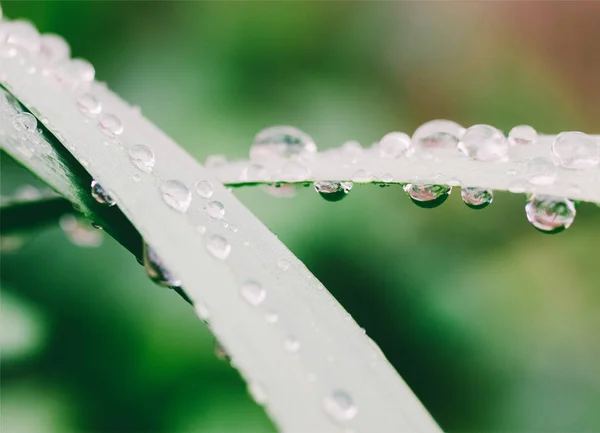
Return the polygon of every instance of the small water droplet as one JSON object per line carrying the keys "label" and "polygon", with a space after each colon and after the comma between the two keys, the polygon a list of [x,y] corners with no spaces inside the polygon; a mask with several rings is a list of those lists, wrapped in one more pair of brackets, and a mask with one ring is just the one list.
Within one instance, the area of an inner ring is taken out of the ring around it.
{"label": "small water droplet", "polygon": [[309,179],[311,173],[309,168],[301,162],[297,161],[289,161],[282,167],[280,171],[282,180],[288,182],[299,182],[304,181]]}
{"label": "small water droplet", "polygon": [[288,351],[294,353],[298,351],[300,347],[300,343],[296,338],[292,336],[288,336],[284,341],[284,348]]}
{"label": "small water droplet", "polygon": [[493,191],[481,188],[471,187],[461,188],[461,196],[464,203],[470,208],[479,210],[484,208],[491,204],[493,200]]}
{"label": "small water droplet", "polygon": [[510,183],[508,187],[508,191],[512,193],[523,193],[527,190],[527,186],[526,182],[522,179],[516,179]]}
{"label": "small water droplet", "polygon": [[204,210],[211,218],[219,220],[223,219],[225,215],[225,209],[222,203],[217,201],[212,201],[207,204],[204,208]]}
{"label": "small water droplet", "polygon": [[283,258],[281,258],[277,260],[277,265],[280,270],[285,271],[290,268],[290,263],[287,259]]}
{"label": "small water droplet", "polygon": [[133,173],[130,177],[133,181],[137,183],[138,182],[141,180],[141,175],[138,173]]}
{"label": "small water droplet", "polygon": [[83,59],[76,58],[70,60],[67,65],[68,74],[74,79],[84,82],[90,82],[94,80],[95,74],[95,70],[92,64],[87,61]]}
{"label": "small water droplet", "polygon": [[433,208],[438,206],[445,202],[452,190],[452,186],[429,184],[420,185],[416,184],[408,184],[403,187],[405,193],[406,191],[413,202],[420,207],[427,208]]}
{"label": "small water droplet", "polygon": [[381,181],[386,184],[388,184],[394,181],[394,180],[393,176],[389,173],[386,173],[381,176]]}
{"label": "small water droplet", "polygon": [[263,130],[257,134],[250,149],[250,160],[259,162],[275,158],[304,158],[309,157],[316,152],[317,149],[314,140],[307,134],[296,128],[289,126],[274,126]]}
{"label": "small water droplet", "polygon": [[260,405],[266,404],[267,400],[267,395],[265,391],[261,385],[256,382],[250,382],[248,386],[248,391],[251,396],[256,403]]}
{"label": "small water droplet", "polygon": [[210,312],[206,305],[204,303],[200,302],[196,301],[198,302],[194,302],[194,310],[197,317],[204,321],[205,321],[209,320],[210,316]]}
{"label": "small water droplet", "polygon": [[351,397],[346,391],[340,390],[335,390],[332,394],[324,398],[323,402],[326,413],[338,422],[346,422],[352,419],[356,416],[358,409]]}
{"label": "small water droplet", "polygon": [[197,227],[196,225],[196,231],[201,235],[202,235],[206,234],[207,230],[207,228],[206,227],[202,225],[198,225]]}
{"label": "small water droplet", "polygon": [[378,145],[379,155],[384,158],[394,159],[406,153],[410,149],[412,144],[411,139],[408,135],[402,132],[392,132],[387,134],[379,141]]}
{"label": "small water droplet", "polygon": [[550,234],[558,233],[570,227],[574,220],[576,215],[576,209],[573,201],[565,198],[554,197],[542,195],[533,195],[529,200],[525,208],[527,219],[535,228],[542,232]]}
{"label": "small water droplet", "polygon": [[154,282],[164,287],[181,287],[181,281],[172,274],[164,265],[157,253],[148,244],[144,243],[143,248],[143,264],[150,279]]}
{"label": "small water droplet", "polygon": [[359,169],[352,174],[351,179],[353,182],[360,183],[368,183],[372,181],[373,177],[370,172],[364,169]]}
{"label": "small water droplet", "polygon": [[527,170],[528,182],[534,185],[548,185],[553,184],[557,176],[557,169],[554,163],[550,159],[543,157],[534,157],[529,160],[527,164]]}
{"label": "small water droplet", "polygon": [[93,95],[89,93],[85,93],[80,96],[77,100],[77,106],[81,112],[87,115],[95,115],[101,112],[102,108],[101,102]]}
{"label": "small water droplet", "polygon": [[590,136],[581,132],[563,132],[557,136],[552,145],[551,150],[559,165],[566,168],[579,169],[591,167],[599,164],[600,160],[600,144]]}
{"label": "small water droplet", "polygon": [[264,166],[257,164],[252,164],[246,167],[245,167],[241,175],[241,180],[245,182],[254,182],[263,181],[263,182],[268,180],[268,173]]}
{"label": "small water droplet", "polygon": [[446,120],[433,120],[422,125],[413,133],[412,140],[413,145],[422,149],[433,148],[455,148],[460,139],[466,130],[460,125],[454,122]]}
{"label": "small water droplet", "polygon": [[37,125],[37,120],[33,115],[29,113],[24,112],[18,114],[13,117],[13,125],[14,129],[20,132],[26,133],[31,132],[35,132]]}
{"label": "small water droplet", "polygon": [[137,167],[141,170],[148,173],[152,172],[155,164],[155,157],[153,152],[148,146],[141,144],[136,144],[129,149],[129,153],[130,161]]}
{"label": "small water droplet", "polygon": [[223,360],[229,361],[230,357],[227,351],[226,350],[219,341],[215,338],[214,341],[214,351],[215,355],[218,359]]}
{"label": "small water droplet", "polygon": [[537,132],[534,128],[528,125],[519,125],[511,129],[508,136],[508,140],[511,145],[528,145],[536,142],[538,137]]}
{"label": "small water droplet", "polygon": [[270,311],[265,314],[265,319],[268,323],[273,324],[277,322],[279,318],[278,314],[274,312]]}
{"label": "small water droplet", "polygon": [[353,186],[353,182],[321,181],[319,182],[315,182],[314,186],[316,191],[321,195],[321,197],[328,201],[333,202],[339,201],[345,197],[349,193]]}
{"label": "small water droplet", "polygon": [[454,187],[461,186],[461,181],[458,179],[454,177],[451,178],[445,182],[446,185]]}
{"label": "small water droplet", "polygon": [[500,161],[506,159],[508,151],[508,142],[500,130],[488,125],[474,125],[467,129],[458,145],[458,150],[470,158],[485,162]]}
{"label": "small water droplet", "polygon": [[203,198],[210,198],[213,194],[214,190],[211,182],[205,180],[201,180],[196,183],[194,187],[195,190],[198,195]]}
{"label": "small water droplet", "polygon": [[225,260],[230,254],[231,250],[231,246],[226,239],[221,236],[217,235],[211,235],[208,240],[206,246],[207,250],[216,258],[221,260]]}
{"label": "small water droplet", "polygon": [[103,204],[107,204],[110,206],[115,206],[116,202],[104,188],[97,182],[94,179],[91,183],[91,194],[95,200],[99,203]]}
{"label": "small water droplet", "polygon": [[242,284],[240,288],[240,292],[242,296],[250,305],[257,306],[263,302],[266,297],[267,293],[260,283],[250,280]]}
{"label": "small water droplet", "polygon": [[190,205],[192,198],[190,190],[181,182],[177,180],[169,180],[162,184],[160,188],[163,200],[172,208],[181,213],[186,213]]}
{"label": "small water droplet", "polygon": [[238,227],[236,225],[232,224],[230,224],[229,228],[231,232],[236,233],[238,232]]}
{"label": "small water droplet", "polygon": [[110,136],[120,135],[124,129],[123,125],[119,118],[112,114],[105,114],[100,117],[99,122],[99,126],[102,132]]}
{"label": "small water droplet", "polygon": [[263,185],[262,188],[266,193],[272,196],[282,198],[290,198],[296,196],[296,189],[295,185],[285,184],[278,184],[276,185]]}

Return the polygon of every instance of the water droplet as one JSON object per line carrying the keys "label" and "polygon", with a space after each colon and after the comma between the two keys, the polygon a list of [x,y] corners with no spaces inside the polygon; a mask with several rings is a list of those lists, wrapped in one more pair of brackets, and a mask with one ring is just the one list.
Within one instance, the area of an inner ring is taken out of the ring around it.
{"label": "water droplet", "polygon": [[120,135],[124,129],[121,121],[115,115],[109,114],[105,114],[100,117],[99,122],[99,126],[102,132],[110,136]]}
{"label": "water droplet", "polygon": [[527,189],[527,185],[525,181],[521,179],[517,179],[513,181],[508,185],[508,191],[512,193],[524,193]]}
{"label": "water droplet", "polygon": [[315,182],[314,186],[316,191],[326,200],[332,202],[340,201],[342,199],[349,193],[353,186],[352,182],[321,181],[322,182]]}
{"label": "water droplet", "polygon": [[181,213],[186,213],[190,205],[192,198],[190,190],[181,182],[177,180],[170,180],[163,183],[160,187],[163,199],[170,207]]}
{"label": "water droplet", "polygon": [[155,164],[155,158],[154,154],[151,149],[147,146],[142,144],[136,144],[129,149],[129,153],[130,161],[137,167],[141,170],[148,173],[152,172]]}
{"label": "water droplet", "polygon": [[506,171],[506,175],[509,176],[515,176],[517,174],[517,170],[515,169],[509,169]]}
{"label": "water droplet", "polygon": [[459,186],[461,186],[461,181],[458,179],[454,177],[452,177],[445,182],[446,185],[454,187]]}
{"label": "water droplet", "polygon": [[416,184],[408,184],[403,187],[405,193],[406,191],[413,202],[420,207],[427,208],[433,208],[438,206],[445,202],[452,190],[452,186],[429,184],[420,185]]}
{"label": "water droplet", "polygon": [[283,258],[281,258],[277,260],[277,265],[280,270],[285,271],[290,268],[290,263],[287,259]]}
{"label": "water droplet", "polygon": [[67,237],[74,245],[85,247],[96,247],[102,244],[103,238],[102,233],[96,230],[85,220],[80,219],[71,214],[64,214],[59,221],[60,226]]}
{"label": "water droplet", "polygon": [[143,264],[150,279],[154,282],[164,287],[181,287],[181,281],[172,274],[164,265],[157,253],[148,244],[144,243],[143,248]]}
{"label": "water droplet", "polygon": [[238,232],[238,227],[236,225],[232,224],[231,224],[229,228],[230,228],[230,231],[234,233]]}
{"label": "water droplet", "polygon": [[219,220],[223,219],[225,215],[225,209],[222,203],[217,201],[212,201],[207,204],[204,208],[204,210],[211,218]]}
{"label": "water droplet", "polygon": [[102,104],[93,94],[85,93],[80,96],[77,100],[77,106],[81,112],[87,115],[95,115],[101,112],[102,108]]}
{"label": "water droplet", "polygon": [[197,227],[196,225],[196,231],[201,235],[205,235],[207,231],[207,229],[206,227],[202,225],[198,225]]}
{"label": "water droplet", "polygon": [[288,351],[294,353],[298,351],[300,347],[300,343],[296,338],[292,336],[288,336],[284,341],[284,348]]}
{"label": "water droplet", "polygon": [[281,177],[283,181],[290,182],[298,182],[308,180],[311,174],[310,170],[307,166],[302,163],[298,161],[288,161],[281,169]]}
{"label": "water droplet", "polygon": [[511,129],[508,136],[508,140],[511,145],[526,145],[531,144],[536,142],[538,136],[536,130],[532,127],[528,125],[519,125]]}
{"label": "water droplet", "polygon": [[464,203],[470,208],[479,210],[484,208],[491,204],[493,200],[493,191],[481,188],[471,187],[461,188],[461,196]]}
{"label": "water droplet", "polygon": [[275,197],[284,198],[290,198],[296,196],[296,189],[295,185],[283,184],[272,185],[263,185],[263,190],[268,194]]}
{"label": "water droplet", "polygon": [[359,169],[352,174],[351,179],[353,182],[360,183],[368,183],[372,181],[373,177],[367,170],[363,169]]}
{"label": "water droplet", "polygon": [[240,292],[242,296],[250,305],[257,306],[263,302],[266,297],[267,292],[262,286],[261,284],[255,281],[247,281],[240,286]]}
{"label": "water droplet", "polygon": [[241,180],[245,182],[251,182],[264,181],[268,180],[268,173],[266,169],[262,165],[256,164],[252,164],[246,167],[245,167],[241,175]]}
{"label": "water droplet", "polygon": [[115,206],[116,202],[104,188],[97,182],[94,179],[91,183],[91,194],[95,200],[99,203],[103,204],[107,204],[110,206]]}
{"label": "water droplet", "polygon": [[248,391],[251,396],[256,403],[260,405],[266,404],[267,400],[267,395],[265,391],[261,385],[256,382],[251,382],[248,386]]}
{"label": "water droplet", "polygon": [[205,167],[211,169],[215,169],[223,166],[227,164],[227,160],[225,156],[223,155],[211,155],[206,159],[205,163]]}
{"label": "water droplet", "polygon": [[94,80],[95,74],[95,70],[92,64],[87,61],[83,59],[75,58],[70,61],[68,65],[69,74],[79,80],[83,82],[90,82]]}
{"label": "water droplet", "polygon": [[70,56],[70,48],[67,42],[60,36],[53,34],[45,34],[41,36],[41,46],[40,53],[42,58],[49,63],[55,63],[60,61],[67,60]]}
{"label": "water droplet", "polygon": [[413,145],[423,149],[432,148],[455,148],[465,131],[465,129],[460,125],[454,122],[446,120],[434,120],[426,123],[421,126],[413,133],[412,140]]}
{"label": "water droplet", "polygon": [[226,350],[219,341],[215,338],[214,341],[214,351],[215,355],[218,359],[223,360],[229,361],[230,357],[227,351]]}
{"label": "water droplet", "polygon": [[338,422],[345,422],[351,420],[356,416],[358,409],[351,397],[346,391],[340,390],[335,390],[332,394],[324,398],[323,402],[326,413]]}
{"label": "water droplet", "polygon": [[130,177],[133,181],[137,183],[138,182],[141,180],[141,175],[138,173],[133,173]]}
{"label": "water droplet", "polygon": [[554,163],[550,159],[543,157],[534,157],[529,160],[527,166],[527,174],[529,183],[536,185],[549,185],[555,182],[557,174],[557,169]]}
{"label": "water droplet", "polygon": [[552,153],[560,166],[573,169],[580,169],[595,166],[600,162],[600,144],[590,136],[581,132],[563,132],[557,136],[552,145]]}
{"label": "water droplet", "polygon": [[496,161],[500,161],[506,159],[508,151],[508,142],[500,130],[488,125],[474,125],[467,129],[458,145],[458,149],[468,157],[481,161],[489,162]]}
{"label": "water droplet", "polygon": [[381,181],[386,184],[388,184],[394,181],[394,180],[393,176],[389,173],[386,173],[381,176]]}
{"label": "water droplet", "polygon": [[216,258],[221,260],[225,260],[229,255],[231,251],[231,246],[226,239],[218,235],[211,235],[208,240],[206,247],[209,252]]}
{"label": "water droplet", "polygon": [[207,321],[210,317],[210,312],[206,305],[204,303],[200,302],[196,301],[198,302],[194,302],[194,307],[195,313],[197,317],[204,321]]}
{"label": "water droplet", "polygon": [[274,312],[270,311],[265,314],[265,319],[268,323],[273,324],[277,322],[279,318],[278,314]]}
{"label": "water droplet", "polygon": [[37,120],[32,114],[28,113],[20,113],[15,115],[13,119],[13,126],[15,130],[26,133],[29,132],[35,132],[37,125]]}
{"label": "water droplet", "polygon": [[411,139],[408,135],[402,132],[392,132],[387,134],[380,140],[378,145],[379,155],[384,158],[391,158],[389,159],[397,158],[410,150],[412,144]]}
{"label": "water droplet", "polygon": [[196,183],[194,187],[195,190],[198,195],[203,198],[210,198],[213,194],[214,190],[211,182],[203,180],[201,180]]}
{"label": "water droplet", "polygon": [[250,149],[250,160],[259,162],[275,158],[304,158],[309,157],[316,152],[317,149],[314,140],[307,134],[296,128],[289,126],[273,126],[262,131],[257,134]]}
{"label": "water droplet", "polygon": [[570,227],[574,220],[576,215],[576,209],[573,201],[563,198],[540,195],[533,195],[529,200],[525,208],[527,219],[535,228],[542,232],[550,234],[558,233]]}

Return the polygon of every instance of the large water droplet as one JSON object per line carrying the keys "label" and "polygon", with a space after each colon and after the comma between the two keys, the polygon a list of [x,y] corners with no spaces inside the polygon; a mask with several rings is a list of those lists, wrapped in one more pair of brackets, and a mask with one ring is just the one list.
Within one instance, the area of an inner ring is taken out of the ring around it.
{"label": "large water droplet", "polygon": [[95,200],[99,203],[103,204],[107,204],[110,206],[116,205],[116,200],[114,200],[108,192],[96,181],[92,179],[91,186],[91,194]]}
{"label": "large water droplet", "polygon": [[144,243],[143,248],[143,264],[150,279],[154,282],[165,287],[181,287],[181,281],[172,274],[164,265],[157,253],[148,244]]}
{"label": "large water droplet", "polygon": [[326,200],[331,202],[335,202],[340,200],[344,198],[349,192],[353,186],[352,182],[321,181],[322,182],[315,182],[314,186],[316,191]]}
{"label": "large water droplet", "polygon": [[384,158],[391,158],[389,159],[397,158],[407,152],[412,147],[411,138],[406,134],[402,132],[392,132],[387,134],[379,141],[378,145],[379,155]]}
{"label": "large water droplet", "polygon": [[223,219],[225,215],[225,209],[222,203],[218,201],[211,201],[213,202],[209,202],[205,207],[204,210],[211,218],[219,220]]}
{"label": "large water droplet", "polygon": [[493,191],[474,187],[467,187],[461,189],[461,197],[464,203],[469,207],[473,209],[482,209],[486,207],[492,203],[493,199]]}
{"label": "large water droplet", "polygon": [[85,93],[80,96],[77,100],[77,106],[81,112],[87,115],[95,115],[101,112],[102,108],[102,104],[93,94]]}
{"label": "large water droplet", "polygon": [[576,215],[576,209],[574,203],[570,199],[541,195],[533,195],[529,200],[525,208],[527,219],[535,228],[542,232],[550,234],[558,233],[570,227],[574,220]]}
{"label": "large water droplet", "polygon": [[519,125],[511,129],[508,136],[508,140],[511,145],[526,145],[531,144],[536,142],[538,137],[537,132],[533,127],[526,125]]}
{"label": "large water droplet", "polygon": [[338,422],[345,422],[351,420],[356,416],[358,409],[351,397],[346,391],[340,390],[335,390],[332,394],[324,398],[323,404],[325,410],[328,415]]}
{"label": "large water droplet", "polygon": [[529,160],[527,166],[527,170],[528,182],[535,185],[548,185],[553,184],[557,176],[557,169],[554,163],[550,159],[543,157],[534,157]]}
{"label": "large water droplet", "polygon": [[552,145],[552,152],[559,165],[566,168],[579,169],[595,166],[600,162],[600,144],[590,136],[581,132],[563,132],[556,137]]}
{"label": "large water droplet", "polygon": [[155,164],[155,157],[153,152],[148,146],[141,144],[136,144],[130,148],[129,153],[130,161],[141,170],[148,173],[152,172]]}
{"label": "large water droplet", "polygon": [[192,198],[190,190],[181,182],[177,180],[169,180],[162,184],[160,188],[163,200],[172,208],[181,213],[186,213],[190,205]]}
{"label": "large water droplet", "polygon": [[119,118],[114,115],[110,114],[103,114],[99,120],[99,124],[101,131],[110,136],[120,135],[124,129],[123,125]]}
{"label": "large water droplet", "polygon": [[37,125],[37,120],[32,114],[23,112],[25,113],[20,113],[13,117],[13,126],[15,130],[25,133],[30,132],[35,132]]}
{"label": "large water droplet", "polygon": [[267,293],[260,283],[253,281],[247,281],[240,286],[240,292],[243,298],[250,304],[254,306],[257,306],[263,302],[266,297]]}
{"label": "large water droplet", "polygon": [[211,182],[203,180],[201,180],[196,183],[194,187],[195,190],[198,195],[203,198],[210,198],[213,194],[214,190]]}
{"label": "large water droplet", "polygon": [[432,120],[422,125],[413,133],[412,140],[413,145],[423,149],[432,148],[455,148],[465,131],[465,129],[460,125],[454,122],[446,120]]}
{"label": "large water droplet", "polygon": [[274,158],[289,158],[294,157],[305,158],[315,153],[317,149],[314,140],[309,135],[294,127],[288,126],[274,126],[263,130],[257,134],[251,147],[250,152],[250,159],[259,162]]}
{"label": "large water droplet", "polygon": [[500,130],[488,125],[474,125],[467,129],[458,145],[458,149],[468,157],[487,162],[505,160],[508,152],[508,142]]}
{"label": "large water droplet", "polygon": [[204,321],[207,321],[210,317],[210,312],[207,306],[203,303],[199,301],[195,301],[197,302],[194,302],[194,309],[197,317]]}
{"label": "large water droplet", "polygon": [[433,208],[438,206],[445,202],[452,190],[452,187],[444,185],[426,184],[422,185],[414,184],[408,184],[403,186],[404,191],[407,192],[413,202],[420,207],[427,208]]}
{"label": "large water droplet", "polygon": [[92,64],[87,61],[83,59],[75,58],[70,61],[68,68],[70,74],[74,77],[83,82],[90,82],[94,80],[95,74],[95,70]]}
{"label": "large water droplet", "polygon": [[216,258],[221,260],[225,260],[229,255],[231,251],[231,246],[226,239],[221,236],[217,235],[213,235],[209,237],[206,246],[207,250]]}

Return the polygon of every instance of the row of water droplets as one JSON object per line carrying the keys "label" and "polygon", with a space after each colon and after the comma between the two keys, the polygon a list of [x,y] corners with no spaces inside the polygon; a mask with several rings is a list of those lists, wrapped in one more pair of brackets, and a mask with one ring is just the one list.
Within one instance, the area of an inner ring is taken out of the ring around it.
{"label": "row of water droplets", "polygon": [[[14,59],[24,68],[27,74],[40,74],[44,78],[72,93],[77,107],[84,117],[84,123],[94,122],[107,137],[106,146],[113,144],[128,152],[131,163],[143,173],[153,173],[156,161],[153,151],[145,144],[135,144],[126,149],[119,139],[126,126],[116,115],[106,112],[103,103],[90,91],[95,74],[93,66],[85,60],[68,58],[70,51],[67,43],[60,37],[53,35],[39,35],[32,25],[23,21],[4,22],[0,23],[0,57]],[[198,180],[191,189],[179,180],[171,179],[159,183],[159,191],[164,202],[175,211],[186,215],[194,196],[204,201],[203,211],[210,219],[220,222],[234,234],[238,231],[237,226],[225,220],[225,206],[220,202],[212,199],[214,188],[209,180]],[[143,249],[143,264],[149,277],[157,284],[168,287],[181,287],[182,281],[169,271],[156,251],[146,243]],[[342,389],[336,389],[323,398],[323,408],[335,422],[344,422],[354,418],[358,410],[349,394]],[[231,243],[224,237],[218,234],[207,234],[207,228],[200,224],[197,228],[200,235],[206,237],[206,250],[218,260],[226,260],[231,252]],[[260,307],[268,295],[266,288],[256,280],[248,280],[239,285],[240,296],[252,307]],[[88,230],[84,233],[81,221],[70,214],[61,218],[61,226],[66,233],[77,233],[74,242],[87,236],[89,245],[96,242],[96,238],[92,239]],[[118,200],[113,192],[103,188],[95,179],[90,186],[90,193],[98,203],[108,206],[115,206]],[[21,113],[13,121],[15,131],[34,131],[37,124],[36,118],[29,113]],[[264,404],[268,398],[264,389],[258,382],[250,382],[249,391],[258,403]],[[289,335],[283,341],[283,348],[292,354],[300,350],[300,341]],[[195,308],[197,315],[206,322],[210,316],[210,310],[203,304],[197,301]],[[273,311],[267,311],[264,316],[267,323],[273,324],[278,322],[278,314]],[[291,267],[287,259],[282,258],[277,261],[277,266],[282,272]],[[44,122],[50,131],[60,140],[64,142],[64,137],[48,123]],[[344,182],[341,187],[344,195],[352,188],[352,182]],[[302,166],[291,164],[289,168],[299,170],[298,175],[303,176]],[[137,183],[141,178],[141,173],[134,173],[130,178]],[[89,166],[85,160],[78,159],[84,167]],[[77,157],[75,146],[68,147]],[[6,93],[3,101],[7,101],[10,94]],[[284,145],[283,153],[290,149]],[[325,191],[327,186],[321,185]]]}

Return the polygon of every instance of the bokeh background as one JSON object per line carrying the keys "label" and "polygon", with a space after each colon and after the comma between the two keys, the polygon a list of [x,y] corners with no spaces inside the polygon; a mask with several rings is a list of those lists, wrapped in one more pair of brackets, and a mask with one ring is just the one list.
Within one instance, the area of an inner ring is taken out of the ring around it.
{"label": "bokeh background", "polygon": [[[392,130],[411,132],[424,121],[445,117],[465,125],[488,123],[505,130],[523,122],[549,134],[569,129],[600,133],[600,2],[108,2],[2,1],[5,16],[31,19],[41,31],[60,33],[70,42],[74,56],[87,58],[96,66],[97,76],[134,105],[201,161],[211,154],[244,157],[256,132],[273,124],[292,124],[310,133],[322,149],[353,139],[368,145]],[[489,209],[470,211],[455,194],[442,207],[432,210],[418,208],[397,188],[355,187],[342,203],[327,203],[307,187],[292,199],[274,198],[255,188],[234,193],[270,227],[332,292],[378,344],[437,421],[446,431],[600,432],[600,207],[581,204],[574,226],[562,234],[546,237],[526,222],[523,196],[499,193]],[[1,433],[133,432],[206,433],[254,433],[275,431],[262,409],[253,403],[236,371],[214,355],[212,336],[176,294],[153,285],[132,256],[108,237],[98,249],[72,246],[58,226],[33,236],[20,250],[1,255],[2,316]],[[14,184],[13,170],[3,161],[3,193]]]}

